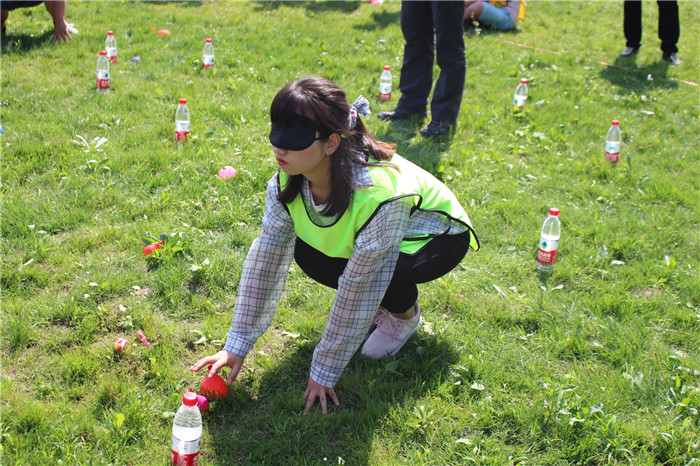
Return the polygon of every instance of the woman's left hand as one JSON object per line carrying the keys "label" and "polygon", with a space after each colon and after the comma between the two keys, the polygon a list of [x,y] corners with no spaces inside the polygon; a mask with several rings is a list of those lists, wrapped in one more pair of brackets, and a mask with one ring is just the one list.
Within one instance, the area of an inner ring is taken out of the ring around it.
{"label": "woman's left hand", "polygon": [[333,401],[334,405],[338,406],[339,402],[334,390],[332,387],[326,387],[319,384],[310,377],[307,388],[303,396],[307,402],[303,414],[306,416],[317,399],[319,399],[321,405],[322,413],[327,413],[327,396]]}

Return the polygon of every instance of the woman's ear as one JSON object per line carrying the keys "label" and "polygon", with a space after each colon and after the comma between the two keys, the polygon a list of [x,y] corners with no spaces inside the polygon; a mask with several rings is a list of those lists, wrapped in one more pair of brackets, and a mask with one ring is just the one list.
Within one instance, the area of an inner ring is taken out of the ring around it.
{"label": "woman's ear", "polygon": [[338,148],[340,144],[341,140],[341,136],[337,133],[332,133],[329,137],[326,146],[325,150],[327,155],[332,155]]}

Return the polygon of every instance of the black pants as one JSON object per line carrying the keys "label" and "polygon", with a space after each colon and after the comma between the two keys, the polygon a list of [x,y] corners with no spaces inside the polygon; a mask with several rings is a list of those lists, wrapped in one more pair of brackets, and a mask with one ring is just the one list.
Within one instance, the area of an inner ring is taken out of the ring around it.
{"label": "black pants", "polygon": [[[470,233],[466,232],[458,235],[448,235],[435,238],[419,251],[411,255],[400,253],[397,262],[394,274],[382,301],[381,305],[392,313],[402,313],[410,309],[416,301],[418,296],[417,284],[432,281],[446,274],[459,264],[466,254],[470,243]],[[295,249],[295,260],[302,270],[312,279],[324,285],[337,289],[338,285],[338,280],[344,271],[348,261],[347,259],[329,257],[297,238]]]}
{"label": "black pants", "polygon": [[[677,45],[680,33],[678,5],[676,0],[657,0],[659,12],[658,19],[658,36],[661,41],[661,50],[666,53],[678,53]],[[624,1],[624,32],[626,40],[626,46],[637,48],[641,45],[642,29],[642,1]]]}
{"label": "black pants", "polygon": [[431,120],[453,122],[457,119],[464,87],[466,71],[466,60],[463,33],[464,1],[403,1],[401,9],[401,27],[405,41],[404,56],[401,70],[399,88],[402,94],[397,107],[416,113],[425,111],[433,82],[433,68],[435,56],[440,70],[431,101]]}
{"label": "black pants", "polygon": [[28,1],[0,1],[0,10],[11,11],[20,8],[25,8],[37,6],[45,2],[43,0],[39,1],[32,1],[26,0]]}

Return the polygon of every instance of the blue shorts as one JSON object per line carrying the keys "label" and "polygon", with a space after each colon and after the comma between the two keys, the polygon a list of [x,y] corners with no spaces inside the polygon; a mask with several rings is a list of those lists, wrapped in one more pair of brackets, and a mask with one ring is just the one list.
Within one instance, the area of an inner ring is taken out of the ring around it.
{"label": "blue shorts", "polygon": [[509,30],[515,28],[515,23],[506,9],[497,7],[487,2],[483,2],[483,10],[478,19],[479,22],[484,24],[495,30]]}

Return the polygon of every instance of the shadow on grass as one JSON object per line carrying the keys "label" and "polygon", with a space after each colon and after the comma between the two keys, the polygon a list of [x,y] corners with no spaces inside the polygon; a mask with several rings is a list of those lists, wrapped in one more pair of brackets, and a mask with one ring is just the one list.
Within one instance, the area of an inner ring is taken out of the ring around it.
{"label": "shadow on grass", "polygon": [[355,25],[354,28],[361,31],[374,31],[378,29],[400,24],[400,12],[392,12],[383,11],[379,12],[373,12],[371,15],[372,22],[363,23],[358,25]]}
{"label": "shadow on grass", "polygon": [[405,121],[391,122],[386,129],[375,132],[374,136],[379,140],[390,143],[396,144],[397,153],[440,179],[441,154],[449,148],[454,139],[453,132],[448,135],[435,138],[424,138],[419,134],[419,130],[423,125],[428,123],[429,119],[424,119],[416,117]]}
{"label": "shadow on grass", "polygon": [[518,35],[521,32],[516,28],[509,30],[499,30],[493,29],[486,25],[479,23],[469,23],[465,20],[464,25],[465,40],[479,36],[484,36],[484,37],[493,35],[511,38]]}
{"label": "shadow on grass", "polygon": [[10,53],[23,54],[51,43],[53,36],[53,30],[47,30],[39,35],[33,34],[15,34],[9,33],[5,36],[2,37],[2,53]]}
{"label": "shadow on grass", "polygon": [[261,1],[255,2],[255,7],[256,11],[273,10],[277,9],[282,5],[289,7],[296,7],[305,8],[311,12],[339,11],[343,11],[347,13],[351,13],[358,9],[361,5],[361,1],[278,1],[273,0],[269,1]]}
{"label": "shadow on grass", "polygon": [[610,64],[601,70],[600,75],[612,84],[624,89],[638,93],[646,90],[660,88],[677,88],[678,84],[675,80],[668,78],[667,75],[669,64],[662,61],[654,63],[650,65],[638,67],[636,63],[636,57],[628,58],[617,58],[613,64]]}
{"label": "shadow on grass", "polygon": [[177,4],[184,7],[201,7],[204,0],[191,0],[187,1],[179,0],[173,0],[169,1],[165,0],[160,0],[156,1],[150,0],[141,0],[142,2],[152,4],[159,5],[159,4],[163,5],[173,3]]}
{"label": "shadow on grass", "polygon": [[337,463],[341,457],[347,464],[369,464],[374,439],[380,429],[408,429],[404,424],[390,420],[395,409],[404,409],[411,411],[417,402],[439,386],[450,375],[450,369],[458,360],[456,350],[446,342],[419,332],[397,356],[375,362],[356,353],[335,389],[341,402],[339,407],[329,405],[327,414],[323,416],[317,403],[308,416],[301,415],[305,404],[302,395],[307,386],[309,365],[312,357],[314,343],[307,343],[293,349],[280,361],[271,363],[257,388],[244,384],[235,383],[225,400],[205,417],[204,421],[208,429],[215,464],[313,464],[325,462]]}

